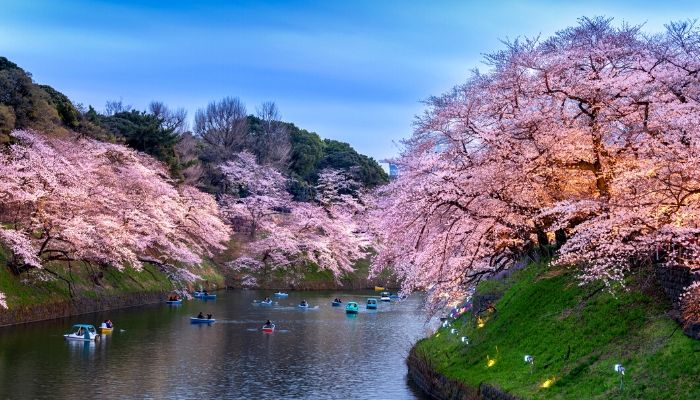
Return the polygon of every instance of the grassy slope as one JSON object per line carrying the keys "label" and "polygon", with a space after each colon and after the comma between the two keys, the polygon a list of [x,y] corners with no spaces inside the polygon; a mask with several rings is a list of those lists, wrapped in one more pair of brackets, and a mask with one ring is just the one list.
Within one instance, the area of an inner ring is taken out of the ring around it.
{"label": "grassy slope", "polygon": [[[173,290],[173,286],[169,279],[154,266],[146,265],[140,272],[128,267],[120,271],[110,268],[102,270],[104,275],[100,280],[100,286],[95,285],[91,279],[88,271],[83,266],[74,266],[70,274],[66,265],[54,263],[48,267],[62,276],[72,280],[77,296],[88,297],[98,297],[131,293],[160,292]],[[58,279],[44,280],[32,279],[26,275],[19,277],[13,275],[5,265],[6,257],[2,247],[0,247],[0,291],[6,295],[9,308],[66,301],[70,299],[67,283]],[[194,271],[217,287],[223,287],[223,278],[210,264],[204,263],[201,268]]]}
{"label": "grassy slope", "polygon": [[[489,282],[479,287],[478,292],[504,291],[504,295],[495,305],[496,311],[488,317],[483,328],[476,327],[474,316],[469,313],[452,323],[460,332],[451,335],[450,328],[441,328],[436,334],[419,342],[416,350],[425,356],[438,372],[476,387],[482,382],[490,383],[523,398],[552,399],[700,399],[700,342],[684,336],[676,323],[665,315],[670,306],[667,301],[658,297],[658,291],[644,291],[630,282],[630,291],[618,290],[615,295],[594,285],[579,286],[572,272],[564,270],[549,270],[536,264],[516,273],[508,282]],[[613,370],[614,363],[622,363],[627,369],[624,391],[619,390],[619,377]],[[528,353],[536,358],[533,374],[522,358]],[[550,377],[555,379],[555,384],[546,390],[539,385]],[[465,345],[458,340],[463,334],[471,338],[471,344]],[[497,361],[491,368],[487,367],[487,356]]]}

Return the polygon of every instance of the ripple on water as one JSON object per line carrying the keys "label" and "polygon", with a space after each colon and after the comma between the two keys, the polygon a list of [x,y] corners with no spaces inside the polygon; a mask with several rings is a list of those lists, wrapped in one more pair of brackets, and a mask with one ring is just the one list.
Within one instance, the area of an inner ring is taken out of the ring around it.
{"label": "ripple on water", "polygon": [[[412,298],[396,303],[380,303],[378,311],[364,310],[365,297],[373,297],[373,292],[344,293],[294,292],[279,305],[263,306],[253,301],[272,294],[260,291],[220,292],[216,302],[185,302],[181,307],[151,306],[81,316],[73,318],[0,329],[0,367],[4,367],[0,376],[0,398],[73,398],[95,396],[114,398],[193,398],[197,397],[274,399],[283,398],[362,399],[410,399],[418,396],[406,382],[405,358],[412,343],[426,332],[420,298]],[[99,343],[85,344],[65,343],[61,335],[74,322],[96,323],[107,318],[113,319],[118,329]],[[342,307],[331,307],[330,302],[335,296],[362,304],[359,315],[349,318]],[[211,325],[192,325],[188,318],[200,312],[212,313],[218,321]],[[259,329],[268,318],[277,325],[273,334],[263,334]],[[301,299],[307,299],[314,309],[304,310],[296,307]]]}

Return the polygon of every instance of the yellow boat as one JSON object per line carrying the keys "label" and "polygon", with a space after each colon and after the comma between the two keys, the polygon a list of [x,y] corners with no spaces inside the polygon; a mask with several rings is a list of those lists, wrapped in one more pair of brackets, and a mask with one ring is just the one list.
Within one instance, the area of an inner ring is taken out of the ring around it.
{"label": "yellow boat", "polygon": [[380,286],[376,286],[375,285],[374,290],[380,292],[385,290],[385,288]]}
{"label": "yellow boat", "polygon": [[114,328],[113,327],[111,328],[103,327],[99,327],[99,333],[104,334],[110,333],[112,332]]}

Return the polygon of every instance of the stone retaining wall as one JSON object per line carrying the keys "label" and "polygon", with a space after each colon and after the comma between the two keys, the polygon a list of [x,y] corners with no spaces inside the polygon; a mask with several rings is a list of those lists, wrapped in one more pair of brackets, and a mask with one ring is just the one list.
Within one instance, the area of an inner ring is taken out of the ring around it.
{"label": "stone retaining wall", "polygon": [[692,284],[700,280],[700,274],[693,273],[690,269],[683,267],[666,267],[656,266],[656,273],[657,278],[664,291],[673,303],[674,311],[672,314],[679,324],[683,324],[684,328],[683,333],[695,339],[700,339],[700,320],[694,320],[682,315],[681,309],[681,295],[685,293],[685,289]]}
{"label": "stone retaining wall", "polygon": [[666,267],[658,266],[655,268],[656,272],[656,277],[663,288],[666,294],[674,304],[678,308],[680,296],[685,292],[685,288],[697,281],[700,280],[700,275],[692,273],[689,268],[681,267]]}
{"label": "stone retaining wall", "polygon": [[113,309],[124,308],[156,303],[163,301],[167,296],[169,292],[149,292],[145,293],[133,293],[105,296],[98,298],[76,298],[71,301],[65,301],[22,307],[15,307],[8,310],[0,309],[0,326],[10,325],[58,318]]}
{"label": "stone retaining wall", "polygon": [[424,392],[432,398],[440,400],[519,400],[519,398],[505,392],[496,387],[483,383],[477,388],[470,387],[461,382],[450,379],[434,371],[426,360],[421,356],[416,353],[415,348],[412,348],[407,359],[408,371],[409,378]]}

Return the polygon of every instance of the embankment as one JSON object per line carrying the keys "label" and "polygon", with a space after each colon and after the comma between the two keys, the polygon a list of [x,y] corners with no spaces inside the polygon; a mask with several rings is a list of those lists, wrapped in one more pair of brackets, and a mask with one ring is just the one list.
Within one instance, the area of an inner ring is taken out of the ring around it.
{"label": "embankment", "polygon": [[[230,273],[226,275],[226,283],[228,287],[235,288],[249,287],[258,289],[275,290],[349,290],[370,289],[376,286],[384,286],[395,290],[399,286],[391,272],[386,271],[373,278],[369,278],[370,263],[368,259],[356,261],[353,273],[346,273],[336,280],[331,271],[321,269],[315,265],[303,265],[270,271],[257,271],[253,273]],[[251,286],[244,285],[246,276],[253,276],[257,285]]]}
{"label": "embankment", "polygon": [[67,300],[45,303],[13,307],[0,312],[0,326],[10,325],[65,317],[69,316],[114,309],[138,306],[160,302],[167,296],[167,292],[144,292],[142,293],[116,294],[103,296],[95,298],[79,296],[71,300]]}
{"label": "embankment", "polygon": [[[140,271],[127,267],[122,270],[111,268],[103,268],[77,263],[70,265],[62,263],[48,263],[44,269],[25,272],[18,276],[13,274],[7,266],[4,252],[0,249],[0,291],[3,295],[7,308],[0,307],[0,326],[57,318],[86,313],[156,303],[164,300],[175,288],[170,279],[155,266],[147,264]],[[211,290],[224,287],[224,279],[212,264],[204,264],[195,271],[203,280],[194,284],[190,290],[200,286],[207,287]]]}
{"label": "embankment", "polygon": [[[476,294],[499,299],[490,307],[479,307],[484,311],[479,315],[469,312],[415,345],[408,359],[409,375],[416,384],[436,399],[653,399],[700,399],[700,342],[684,335],[682,329],[669,315],[671,304],[650,270],[630,277],[625,288],[617,288],[611,292],[603,285],[580,285],[573,271],[565,269],[553,269],[540,265],[532,265],[505,280],[483,282]],[[613,368],[619,362],[627,369],[621,389],[621,377]],[[524,362],[525,355],[534,356],[534,365]]]}

